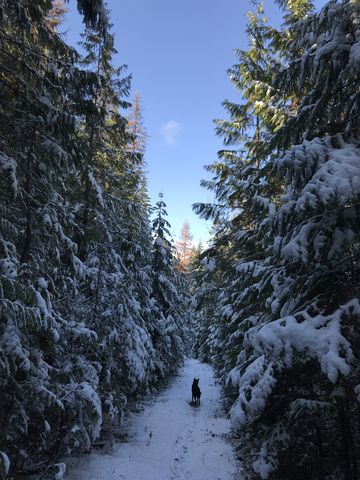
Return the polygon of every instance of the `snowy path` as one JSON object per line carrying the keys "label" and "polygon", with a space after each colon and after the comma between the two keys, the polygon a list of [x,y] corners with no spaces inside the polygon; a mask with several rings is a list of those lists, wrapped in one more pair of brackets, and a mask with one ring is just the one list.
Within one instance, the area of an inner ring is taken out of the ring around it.
{"label": "snowy path", "polygon": [[[219,396],[219,388],[215,383],[211,367],[189,358],[185,364],[180,374],[167,389],[158,396],[155,402],[133,418],[128,443],[116,444],[111,455],[95,453],[83,459],[74,467],[69,470],[66,480],[205,480],[233,480],[238,478],[235,473],[235,463],[230,445],[226,439],[230,427],[229,420],[217,415],[220,411]],[[202,394],[200,407],[192,407],[188,403],[191,398],[191,384],[194,377],[199,378]]]}

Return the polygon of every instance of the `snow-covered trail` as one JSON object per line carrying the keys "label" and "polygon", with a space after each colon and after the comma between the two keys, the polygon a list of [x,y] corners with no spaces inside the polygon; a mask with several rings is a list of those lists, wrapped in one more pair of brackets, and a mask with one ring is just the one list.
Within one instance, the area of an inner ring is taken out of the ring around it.
{"label": "snow-covered trail", "polygon": [[[231,447],[226,438],[230,428],[229,420],[220,415],[219,387],[215,383],[212,368],[193,359],[188,359],[181,372],[168,388],[157,397],[155,402],[133,418],[131,424],[128,443],[117,444],[110,455],[94,453],[71,468],[65,478],[69,480],[229,480],[237,479],[235,463]],[[188,404],[191,399],[191,385],[194,377],[200,378],[200,386],[202,393],[200,407],[193,407]]]}

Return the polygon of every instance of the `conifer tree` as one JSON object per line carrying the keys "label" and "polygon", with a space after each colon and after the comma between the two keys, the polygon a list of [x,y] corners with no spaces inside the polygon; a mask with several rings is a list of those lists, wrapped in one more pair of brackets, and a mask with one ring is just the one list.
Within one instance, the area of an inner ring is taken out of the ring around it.
{"label": "conifer tree", "polygon": [[[22,468],[46,452],[57,453],[59,446],[58,437],[64,426],[63,415],[76,418],[82,400],[71,404],[66,395],[69,378],[63,379],[58,368],[62,364],[63,340],[65,335],[69,340],[75,336],[80,340],[91,337],[90,332],[66,321],[55,308],[56,301],[62,297],[73,281],[69,273],[70,259],[77,249],[70,237],[72,212],[68,203],[66,187],[68,172],[72,172],[73,163],[69,153],[75,133],[75,111],[63,100],[71,95],[72,85],[78,85],[81,76],[74,66],[77,54],[47,29],[46,19],[51,3],[41,10],[37,2],[16,5],[12,2],[2,2],[2,11],[8,12],[1,19],[2,52],[0,61],[2,66],[1,115],[1,208],[2,212],[0,240],[1,310],[1,377],[2,381],[1,412],[1,447],[11,460],[11,471]],[[98,422],[95,414],[91,419],[84,416],[84,428],[90,431]],[[84,395],[82,399],[89,402],[89,412],[98,406]]]}
{"label": "conifer tree", "polygon": [[127,130],[129,134],[129,141],[127,149],[132,159],[134,174],[135,177],[139,186],[139,201],[148,207],[149,203],[149,200],[147,188],[146,169],[145,156],[146,145],[148,136],[144,124],[143,114],[140,96],[139,92],[136,92],[132,103],[131,110],[128,120]]}
{"label": "conifer tree", "polygon": [[[163,194],[160,192],[158,201],[154,210],[155,217],[153,221],[153,230],[154,242],[153,246],[154,270],[154,281],[153,292],[159,306],[159,324],[156,330],[156,338],[162,336],[162,353],[165,362],[167,362],[175,368],[181,363],[186,347],[186,339],[189,320],[184,321],[187,316],[187,302],[188,304],[186,283],[181,273],[177,272],[173,245],[171,240],[170,225],[166,218],[167,214],[165,202],[163,200]],[[155,345],[160,343],[155,340]]]}
{"label": "conifer tree", "polygon": [[49,12],[45,20],[45,24],[48,29],[53,33],[58,32],[58,29],[62,22],[64,17],[69,11],[64,2],[64,0],[52,0],[52,7]]}
{"label": "conifer tree", "polygon": [[[356,410],[357,334],[353,327],[359,312],[357,289],[347,288],[345,278],[353,278],[357,252],[357,186],[349,180],[357,176],[355,164],[358,155],[357,96],[354,85],[358,72],[356,34],[358,21],[357,6],[349,2],[330,2],[318,13],[309,14],[310,3],[286,2],[286,25],[280,33],[271,28],[263,31],[274,51],[274,62],[284,61],[282,68],[263,70],[268,74],[269,92],[274,91],[258,117],[262,134],[256,138],[254,124],[247,124],[245,133],[251,134],[251,141],[244,140],[241,116],[238,122],[220,124],[226,140],[233,139],[241,154],[231,152],[233,165],[228,166],[228,157],[213,167],[215,182],[206,183],[216,194],[221,206],[196,206],[199,212],[214,219],[217,227],[213,248],[207,251],[208,262],[214,258],[216,269],[204,276],[197,298],[198,305],[212,312],[213,322],[207,321],[200,327],[199,352],[214,363],[227,382],[234,405],[231,411],[234,423],[240,431],[245,478],[302,478],[311,475],[321,478],[355,478],[358,470],[356,449],[357,433],[351,426],[351,412]],[[256,92],[259,58],[250,70],[246,53],[238,70],[244,98],[256,105]],[[256,80],[249,92],[255,96],[251,99],[244,88],[249,78]],[[249,160],[245,170],[238,168],[244,151]],[[325,462],[327,452],[342,452]],[[266,114],[274,107],[276,122]],[[216,294],[211,298],[207,292],[216,290]],[[236,212],[228,214],[229,207]]]}
{"label": "conifer tree", "polygon": [[[273,87],[273,76],[278,67],[278,59],[270,45],[270,30],[266,23],[261,5],[257,5],[255,13],[249,13],[248,29],[249,47],[247,51],[235,51],[240,62],[229,70],[229,76],[243,98],[239,105],[226,101],[224,105],[231,120],[216,120],[216,132],[223,137],[225,145],[234,148],[220,151],[218,162],[207,168],[215,174],[212,181],[203,181],[202,185],[214,191],[218,200],[216,205],[195,205],[195,211],[206,218],[214,221],[215,230],[213,244],[204,257],[205,273],[202,286],[197,290],[198,304],[210,309],[209,314],[216,321],[204,328],[203,338],[209,338],[208,345],[212,342],[216,348],[212,353],[212,360],[224,374],[231,369],[236,358],[233,352],[241,348],[244,333],[248,325],[247,318],[259,312],[259,307],[266,298],[258,299],[260,275],[265,285],[270,281],[273,272],[264,262],[266,255],[259,226],[274,209],[274,202],[281,184],[273,181],[272,160],[268,153],[268,144],[273,132],[280,128],[285,118],[285,100]],[[218,338],[228,343],[230,337],[233,346],[229,349],[229,356],[225,356]],[[210,298],[218,305],[214,311]],[[221,288],[213,288],[220,280]],[[245,310],[240,305],[247,305]]]}
{"label": "conifer tree", "polygon": [[132,108],[131,113],[128,120],[128,130],[130,134],[130,139],[128,147],[135,155],[137,153],[143,155],[145,151],[147,138],[148,136],[145,129],[144,124],[142,108],[141,104],[140,93],[136,91],[132,104]]}
{"label": "conifer tree", "polygon": [[[52,2],[12,2],[1,0],[0,37],[2,46],[0,50],[0,345],[0,472],[30,474],[29,469],[41,476],[45,472],[60,478],[64,466],[51,462],[71,452],[88,450],[101,433],[111,432],[113,424],[119,424],[127,401],[151,389],[174,368],[165,355],[159,360],[154,344],[153,331],[166,312],[153,296],[154,269],[149,210],[141,195],[139,178],[128,150],[129,138],[124,110],[129,105],[125,99],[129,88],[129,77],[123,77],[123,69],[113,68],[114,40],[109,30],[108,14],[99,0],[79,1],[78,5],[87,25],[84,39],[86,55],[82,65],[79,56],[49,24]],[[167,330],[167,335],[158,339],[156,347],[165,352],[175,344],[171,359],[179,363],[182,353],[183,323],[175,316],[174,327]],[[166,311],[168,324],[172,314]]]}
{"label": "conifer tree", "polygon": [[176,243],[176,247],[179,260],[178,268],[182,272],[186,272],[189,265],[191,254],[193,247],[192,241],[193,237],[190,231],[190,224],[186,219],[182,226],[179,239]]}

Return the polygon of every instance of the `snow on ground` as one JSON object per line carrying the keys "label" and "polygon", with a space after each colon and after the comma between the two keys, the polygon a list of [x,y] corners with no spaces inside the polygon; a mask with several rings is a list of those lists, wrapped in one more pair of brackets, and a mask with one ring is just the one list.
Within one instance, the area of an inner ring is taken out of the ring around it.
{"label": "snow on ground", "polygon": [[[220,389],[215,383],[212,368],[193,359],[188,359],[179,375],[165,391],[158,395],[154,403],[148,406],[140,413],[135,415],[131,422],[128,443],[115,444],[111,454],[93,453],[79,461],[76,465],[69,469],[66,480],[206,480],[233,480],[239,478],[236,473],[236,464],[229,441],[230,421],[222,416],[220,401]],[[188,403],[191,399],[191,385],[194,377],[200,378],[199,386],[202,392],[200,407],[193,407]]]}

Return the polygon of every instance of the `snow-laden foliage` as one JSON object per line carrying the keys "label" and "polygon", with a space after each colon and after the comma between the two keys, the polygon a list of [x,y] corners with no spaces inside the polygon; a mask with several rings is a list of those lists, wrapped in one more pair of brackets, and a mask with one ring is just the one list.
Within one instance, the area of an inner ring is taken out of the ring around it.
{"label": "snow-laden foliage", "polygon": [[360,27],[360,11],[358,2],[332,0],[317,12],[312,12],[310,1],[277,2],[284,8],[285,24],[279,32],[267,25],[260,8],[249,17],[249,50],[237,52],[240,62],[230,70],[231,79],[242,94],[241,105],[224,102],[231,120],[217,121],[217,131],[233,149],[221,151],[219,161],[208,169],[214,173],[213,181],[203,183],[217,196],[216,205],[196,205],[196,209],[202,216],[213,219],[215,233],[212,244],[205,254],[199,284],[193,304],[200,310],[196,352],[202,358],[211,361],[218,370],[232,404],[230,412],[235,426],[239,431],[239,447],[244,464],[244,476],[249,479],[356,478],[360,454],[356,446],[360,440],[357,427],[359,359],[359,263],[360,187],[359,100],[358,85],[360,66],[358,59]]}
{"label": "snow-laden foliage", "polygon": [[[125,114],[130,81],[123,68],[113,68],[114,40],[109,27],[108,14],[102,1],[78,1],[87,26],[83,38],[84,58],[66,44],[53,26],[58,23],[50,2],[29,2],[0,0],[0,353],[0,476],[33,471],[44,469],[55,478],[62,479],[66,469],[62,463],[47,464],[74,450],[89,450],[94,441],[120,423],[127,403],[139,395],[156,389],[159,381],[180,365],[183,357],[187,320],[183,300],[184,285],[174,274],[171,256],[165,269],[157,270],[151,230],[142,156],[133,154]],[[165,304],[155,290],[158,281],[164,286]]]}
{"label": "snow-laden foliage", "polygon": [[188,294],[186,286],[186,281],[183,274],[175,268],[176,262],[177,261],[174,253],[175,248],[172,244],[170,233],[170,225],[166,218],[167,214],[166,205],[162,198],[163,194],[160,194],[160,199],[157,203],[154,209],[153,232],[153,267],[154,273],[153,292],[159,306],[158,317],[158,322],[153,333],[155,345],[160,334],[165,339],[166,349],[159,352],[163,358],[162,361],[164,364],[168,363],[168,368],[172,368],[183,356],[187,348],[187,340],[189,336],[189,331],[190,319],[184,324],[184,319],[187,314]]}

